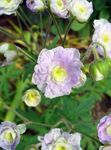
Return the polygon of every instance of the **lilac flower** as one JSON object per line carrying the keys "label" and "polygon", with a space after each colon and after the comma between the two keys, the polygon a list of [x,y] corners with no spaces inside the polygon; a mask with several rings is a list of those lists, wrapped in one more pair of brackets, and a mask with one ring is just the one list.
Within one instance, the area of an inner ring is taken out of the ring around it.
{"label": "lilac flower", "polygon": [[100,121],[97,128],[98,130],[98,135],[99,139],[103,144],[107,143],[111,144],[111,115],[109,115],[104,117],[100,120]]}
{"label": "lilac flower", "polygon": [[[111,23],[110,23],[105,19],[101,19],[100,20],[96,20],[94,21],[94,25],[95,31],[94,32],[93,39],[92,37],[93,42],[98,42],[103,45],[106,50],[107,56],[111,58]],[[100,55],[104,56],[104,53],[103,48],[99,47],[97,49]]]}
{"label": "lilac flower", "polygon": [[41,11],[43,11],[45,9],[45,5],[43,1],[44,0],[26,0],[26,4],[29,9],[34,12]]}
{"label": "lilac flower", "polygon": [[25,125],[22,124],[17,126],[17,125],[11,122],[5,121],[7,122],[2,122],[0,125],[0,147],[4,149],[5,150],[15,150],[15,149],[17,145],[18,143],[19,145],[20,139],[20,134],[23,134],[24,133],[26,129]]}
{"label": "lilac flower", "polygon": [[62,18],[68,18],[69,16],[68,10],[67,7],[67,0],[50,0],[50,8],[53,13]]}
{"label": "lilac flower", "polygon": [[36,66],[35,67],[35,71],[32,77],[32,81],[38,88],[40,90],[44,93],[46,97],[52,98],[65,95],[69,95],[71,92],[72,88],[82,85],[83,85],[83,81],[81,79],[81,70],[82,64],[80,60],[80,54],[78,50],[74,48],[65,48],[58,46],[60,47],[55,48],[51,50],[43,49],[40,54],[38,58],[38,62]]}
{"label": "lilac flower", "polygon": [[81,136],[80,133],[77,133],[71,134],[67,132],[63,132],[61,129],[57,128],[53,129],[43,137],[38,137],[39,141],[40,139],[41,145],[41,150],[63,150],[61,149],[66,150],[82,150],[81,146],[80,145]]}

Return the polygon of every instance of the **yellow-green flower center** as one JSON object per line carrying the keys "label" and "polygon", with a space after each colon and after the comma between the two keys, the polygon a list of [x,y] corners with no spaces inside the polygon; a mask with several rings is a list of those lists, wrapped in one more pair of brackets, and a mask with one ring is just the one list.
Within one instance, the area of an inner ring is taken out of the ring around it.
{"label": "yellow-green flower center", "polygon": [[61,0],[57,0],[57,6],[61,8],[65,7],[64,6],[63,1]]}
{"label": "yellow-green flower center", "polygon": [[11,132],[7,132],[4,134],[4,138],[7,142],[11,142],[9,143],[13,142],[14,138],[13,140],[13,136]]}
{"label": "yellow-green flower center", "polygon": [[103,34],[105,35],[102,35],[102,38],[105,43],[107,43],[109,40],[109,36],[107,34]]}
{"label": "yellow-green flower center", "polygon": [[34,101],[37,100],[37,96],[38,96],[36,92],[32,90],[30,90],[27,94],[27,99],[32,102],[36,102]]}
{"label": "yellow-green flower center", "polygon": [[111,125],[109,125],[106,130],[107,134],[111,136]]}
{"label": "yellow-green flower center", "polygon": [[6,2],[7,4],[11,2],[13,0],[5,0],[5,4]]}
{"label": "yellow-green flower center", "polygon": [[81,13],[85,13],[87,11],[86,7],[79,3],[78,2],[76,6]]}
{"label": "yellow-green flower center", "polygon": [[57,66],[53,69],[52,74],[52,75],[55,81],[61,82],[65,80],[67,76],[67,71],[63,68],[59,66]]}
{"label": "yellow-green flower center", "polygon": [[66,148],[65,147],[60,145],[61,146],[58,146],[54,149],[57,150],[66,150]]}

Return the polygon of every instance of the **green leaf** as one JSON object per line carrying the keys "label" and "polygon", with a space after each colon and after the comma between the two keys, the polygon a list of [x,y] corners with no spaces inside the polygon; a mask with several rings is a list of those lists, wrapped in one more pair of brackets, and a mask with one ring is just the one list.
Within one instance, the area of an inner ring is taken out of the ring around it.
{"label": "green leaf", "polygon": [[81,23],[75,20],[74,20],[71,26],[71,29],[74,31],[79,31],[83,29],[86,25],[88,23]]}

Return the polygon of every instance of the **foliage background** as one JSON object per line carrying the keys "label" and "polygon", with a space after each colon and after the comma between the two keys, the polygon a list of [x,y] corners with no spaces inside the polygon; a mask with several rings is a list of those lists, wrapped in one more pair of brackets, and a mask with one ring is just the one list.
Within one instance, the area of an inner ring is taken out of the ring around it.
{"label": "foliage background", "polygon": [[[89,78],[84,86],[78,89],[74,89],[71,95],[58,98],[51,100],[45,98],[42,94],[42,101],[40,105],[36,108],[27,108],[22,101],[22,96],[25,91],[30,88],[35,87],[31,83],[31,77],[35,64],[21,54],[20,53],[18,59],[12,64],[6,67],[0,68],[0,121],[9,120],[18,123],[27,123],[27,132],[22,136],[21,143],[17,146],[16,150],[27,149],[29,145],[37,143],[37,136],[42,135],[49,131],[49,129],[57,126],[65,130],[74,132],[75,131],[82,133],[82,148],[85,150],[98,150],[99,146],[101,145],[98,140],[96,127],[99,119],[111,111],[111,74],[109,74],[108,78],[104,80],[99,82],[95,82]],[[22,19],[22,30],[16,20],[16,17],[10,17],[2,16],[0,26],[7,28],[7,31],[12,33],[14,36],[19,37],[19,39],[12,38],[2,34],[0,38],[1,42],[8,41],[6,42],[16,43],[16,44],[26,48],[25,44],[20,38],[23,37],[30,46],[26,50],[30,51],[31,48],[35,51],[31,54],[37,57],[37,53],[45,46],[48,48],[52,48],[57,46],[61,44],[55,27],[50,17],[47,12],[41,13],[43,14],[37,13],[35,14],[31,12],[26,8],[24,3],[22,7],[30,20],[32,25],[31,24],[32,33],[28,29]],[[94,12],[90,19],[88,23],[81,24],[76,21],[74,21],[71,27],[67,40],[66,47],[75,47],[79,48],[82,54],[88,46],[91,40],[91,37],[93,33],[93,19],[104,18],[111,20],[111,12],[110,14],[111,6],[111,0],[93,0],[94,8]],[[61,34],[64,34],[65,29],[68,23],[68,20],[57,19],[58,22],[61,29]],[[46,36],[47,36],[47,41],[45,41]],[[48,31],[48,37],[46,34]]]}

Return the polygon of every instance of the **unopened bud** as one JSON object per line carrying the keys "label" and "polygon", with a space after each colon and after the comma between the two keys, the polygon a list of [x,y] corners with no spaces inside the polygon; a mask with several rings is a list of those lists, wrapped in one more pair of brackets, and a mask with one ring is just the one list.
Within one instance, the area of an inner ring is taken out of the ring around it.
{"label": "unopened bud", "polygon": [[30,107],[36,107],[38,104],[39,106],[39,104],[41,100],[41,96],[39,92],[40,91],[38,91],[35,89],[30,89],[28,90],[27,90],[22,98],[26,105]]}
{"label": "unopened bud", "polygon": [[90,66],[89,71],[89,72],[91,76],[94,80],[99,81],[107,77],[109,70],[110,66],[109,63],[109,59],[101,60],[102,59],[94,61]]}

